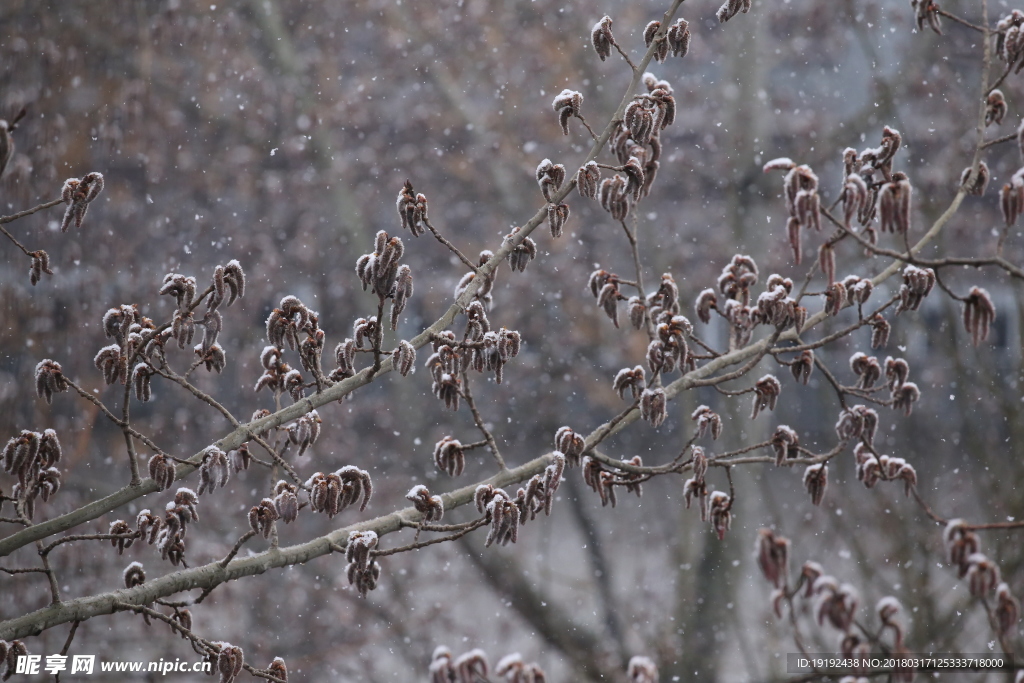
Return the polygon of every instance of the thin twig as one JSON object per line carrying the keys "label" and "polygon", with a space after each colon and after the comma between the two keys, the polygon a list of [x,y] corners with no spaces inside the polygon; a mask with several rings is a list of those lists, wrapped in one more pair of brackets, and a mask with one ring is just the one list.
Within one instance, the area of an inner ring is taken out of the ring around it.
{"label": "thin twig", "polygon": [[472,531],[485,525],[488,523],[487,517],[483,517],[475,521],[468,526],[454,533],[441,537],[434,538],[426,541],[418,541],[406,545],[384,550],[375,550],[371,552],[374,557],[380,557],[387,556],[418,549],[445,542],[455,540],[464,536]]}
{"label": "thin twig", "polygon": [[585,119],[581,114],[576,114],[575,118],[579,119],[586,128],[591,135],[592,139],[597,140],[598,136],[591,127]]}
{"label": "thin twig", "polygon": [[974,24],[947,11],[936,8],[936,13],[981,33],[986,34],[987,39],[988,28]]}
{"label": "thin twig", "polygon": [[226,567],[237,554],[240,550],[244,543],[256,535],[256,531],[249,530],[238,539],[228,554],[219,563],[221,567]]}
{"label": "thin twig", "polygon": [[470,388],[470,384],[469,377],[465,369],[462,374],[462,384],[461,393],[467,404],[471,412],[474,422],[483,435],[498,465],[500,470],[506,470],[507,466],[499,450],[495,439],[493,435],[486,425],[478,410]]}
{"label": "thin twig", "polygon": [[456,247],[452,243],[442,236],[438,230],[428,220],[424,218],[423,222],[439,242],[443,244],[465,264],[474,273],[478,273],[478,267],[469,259]]}
{"label": "thin twig", "polygon": [[64,536],[52,542],[40,549],[40,555],[46,556],[54,549],[60,545],[71,542],[86,540],[104,540],[133,539],[140,538],[141,534],[137,531],[121,534],[105,534],[101,533],[95,534],[84,534]]}
{"label": "thin twig", "polygon": [[990,147],[1004,142],[1013,141],[1018,138],[1018,133],[1011,133],[1000,137],[989,140],[982,144],[981,148],[986,149]]}
{"label": "thin twig", "polygon": [[20,212],[6,216],[0,217],[0,225],[6,224],[35,213],[57,205],[63,203],[63,198],[58,198],[48,202]]}
{"label": "thin twig", "polygon": [[630,67],[634,74],[638,74],[638,68],[632,61],[625,51],[620,47],[618,43],[613,41],[614,46]]}

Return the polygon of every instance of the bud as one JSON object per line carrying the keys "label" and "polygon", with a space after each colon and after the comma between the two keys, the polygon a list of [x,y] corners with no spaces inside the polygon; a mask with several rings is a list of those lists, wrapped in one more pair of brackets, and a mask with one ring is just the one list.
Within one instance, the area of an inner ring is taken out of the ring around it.
{"label": "bud", "polygon": [[732,501],[729,495],[720,491],[713,491],[708,499],[708,514],[713,528],[718,536],[719,540],[723,540],[725,533],[731,528],[731,507]]}
{"label": "bud", "polygon": [[169,489],[175,480],[175,463],[165,455],[157,454],[150,459],[148,464],[149,472],[151,478],[161,491]]}
{"label": "bud", "polygon": [[870,323],[872,328],[871,343],[872,350],[883,348],[887,345],[891,330],[891,326],[881,314],[875,314],[872,318]]}
{"label": "bud", "polygon": [[920,391],[915,383],[911,382],[906,382],[893,392],[893,409],[898,410],[903,410],[905,416],[909,417],[912,411],[913,403],[917,402],[920,398]]}
{"label": "bud", "polygon": [[[1009,183],[1004,184],[1000,192],[1000,202],[1005,224],[1008,228],[1015,223],[1018,217],[1024,209],[1024,167],[1013,175]],[[1022,156],[1024,156],[1024,122],[1022,125],[1019,134]]]}
{"label": "bud", "polygon": [[142,563],[138,562],[131,562],[125,569],[123,573],[123,579],[126,588],[133,588],[144,583],[146,578],[144,569]]}
{"label": "bud", "polygon": [[130,526],[123,520],[116,520],[110,523],[108,534],[118,536],[111,539],[111,545],[117,549],[118,555],[122,555],[125,549],[131,546],[134,540],[132,536],[133,532]]}
{"label": "bud", "polygon": [[555,97],[552,104],[554,111],[559,114],[559,121],[564,135],[568,135],[568,119],[574,116],[579,118],[583,97],[581,93],[568,89],[564,89],[559,95]]}
{"label": "bud", "polygon": [[788,585],[788,563],[790,544],[789,539],[775,536],[771,529],[763,528],[759,531],[756,549],[756,556],[759,567],[765,577],[774,587],[782,589]]}
{"label": "bud", "polygon": [[850,366],[852,370],[858,377],[857,388],[864,389],[870,389],[881,376],[882,369],[876,357],[870,357],[860,351],[851,356],[850,361]]}
{"label": "bud", "polygon": [[1000,574],[998,566],[981,553],[974,553],[967,558],[968,567],[967,572],[967,578],[971,595],[977,598],[985,598],[987,594],[994,590],[1000,581]]}
{"label": "bud", "polygon": [[768,374],[759,379],[754,387],[755,395],[751,417],[753,420],[763,409],[774,410],[779,396],[781,392],[781,384],[774,375]]}
{"label": "bud", "polygon": [[404,377],[414,370],[414,366],[416,359],[416,349],[407,341],[401,340],[396,348],[392,353],[393,364],[395,369]]}
{"label": "bud", "polygon": [[905,174],[897,172],[892,174],[892,181],[883,186],[880,191],[879,198],[880,231],[903,234],[909,233],[910,225],[911,196],[912,190],[910,183]]}
{"label": "bud", "polygon": [[776,466],[782,466],[786,460],[799,457],[799,438],[795,430],[785,425],[780,425],[774,433],[771,439],[771,444],[776,456],[775,462]]}
{"label": "bud", "polygon": [[971,167],[964,168],[960,180],[960,184],[965,190],[971,194],[980,196],[984,194],[990,179],[990,173],[988,167],[984,161],[980,161],[977,173],[974,177],[972,182],[968,185],[971,175]]}
{"label": "bud", "polygon": [[561,236],[563,227],[570,214],[569,205],[564,204],[549,204],[547,208],[547,215],[550,232],[553,238],[558,238]]}
{"label": "bud", "polygon": [[258,505],[251,508],[248,514],[248,520],[250,527],[254,533],[262,535],[264,539],[268,539],[273,527],[273,524],[280,516],[274,501],[268,498],[264,498]]}
{"label": "bud", "polygon": [[555,450],[563,454],[567,464],[571,467],[578,466],[586,446],[584,438],[575,432],[569,426],[562,426],[557,431],[555,437]]}
{"label": "bud", "polygon": [[805,349],[792,363],[791,368],[792,373],[795,379],[803,385],[807,385],[815,364],[813,351],[809,349]]}
{"label": "bud", "polygon": [[721,434],[723,424],[720,416],[705,405],[700,405],[691,415],[691,419],[697,422],[698,433],[698,437],[702,439],[709,430],[713,440],[717,440]]}
{"label": "bud", "polygon": [[659,387],[645,389],[641,395],[640,402],[640,412],[643,419],[649,422],[656,428],[662,424],[667,416],[667,401],[664,389]]}
{"label": "bud", "polygon": [[825,301],[824,311],[828,316],[836,316],[847,303],[847,294],[845,286],[840,282],[834,282],[824,291]]}
{"label": "bud", "polygon": [[926,24],[937,34],[942,35],[940,19],[938,13],[939,5],[933,0],[911,0],[911,4],[916,13],[917,30],[922,33]]}
{"label": "bud", "polygon": [[44,398],[48,404],[52,403],[53,394],[67,391],[71,387],[63,374],[61,365],[56,361],[49,359],[44,359],[35,366],[35,384],[38,397]]}
{"label": "bud", "polygon": [[[522,239],[522,241],[511,250],[506,257],[513,272],[523,272],[530,261],[536,258],[538,251],[535,241],[528,236]],[[517,233],[522,229],[517,226],[504,238],[504,243],[512,243]]]}
{"label": "bud", "polygon": [[285,661],[281,657],[276,657],[272,662],[268,669],[268,673],[281,680],[287,682],[288,680],[288,675]]}
{"label": "bud", "polygon": [[1003,93],[1000,89],[996,88],[991,91],[988,96],[986,102],[986,106],[985,125],[988,126],[993,124],[1000,125],[1008,110],[1008,106]]}
{"label": "bud", "polygon": [[805,488],[811,497],[812,504],[816,506],[820,505],[827,488],[828,480],[828,469],[825,463],[820,464],[807,467],[804,474],[803,481]]}
{"label": "bud", "polygon": [[710,323],[710,313],[712,309],[717,309],[717,297],[712,289],[705,289],[699,294],[695,304],[695,312],[698,319],[705,324]]}
{"label": "bud", "polygon": [[673,56],[682,58],[686,56],[688,52],[691,38],[688,22],[681,18],[671,25],[667,33],[668,43],[672,50]]}
{"label": "bud", "polygon": [[964,301],[963,322],[966,330],[971,336],[973,345],[976,347],[988,337],[991,323],[995,320],[995,309],[990,296],[986,290],[978,287],[973,287]]}
{"label": "bud", "polygon": [[596,51],[602,62],[611,55],[611,48],[616,44],[611,29],[613,21],[610,17],[606,15],[597,23],[592,27],[592,43]]}
{"label": "bud", "polygon": [[[33,286],[37,284],[41,279],[43,273],[52,275],[53,273],[49,265],[49,255],[43,250],[38,250],[30,253],[32,260],[30,268],[30,281]],[[2,129],[0,129],[0,136],[2,136]],[[2,173],[2,167],[0,167],[0,173]]]}
{"label": "bud", "polygon": [[1019,620],[1020,612],[1020,604],[1017,598],[1012,595],[1008,584],[1004,582],[999,584],[997,588],[997,602],[995,610],[996,621],[998,628],[1000,637],[1006,637],[1013,634]]}
{"label": "bud", "polygon": [[565,179],[565,169],[563,165],[559,164],[554,164],[548,159],[544,159],[538,166],[536,170],[536,180],[546,200],[551,203],[553,194],[559,190]]}
{"label": "bud", "polygon": [[102,173],[93,172],[84,176],[81,180],[72,178],[65,181],[62,191],[62,199],[68,205],[61,226],[61,232],[67,232],[73,221],[75,228],[81,228],[89,205],[100,193],[104,186],[104,179]]}
{"label": "bud", "polygon": [[406,495],[406,499],[410,500],[414,505],[415,509],[422,514],[424,522],[436,522],[442,519],[444,512],[444,505],[440,496],[431,496],[426,486],[422,485],[416,485]]}
{"label": "bud", "polygon": [[601,179],[601,173],[596,161],[590,161],[578,170],[577,177],[577,189],[581,196],[593,199],[597,196],[598,186]]}
{"label": "bud", "polygon": [[635,656],[630,659],[627,669],[627,678],[630,683],[658,683],[659,679],[659,673],[657,667],[649,657]]}
{"label": "bud", "polygon": [[816,610],[817,620],[820,626],[827,620],[835,628],[845,633],[849,631],[853,625],[856,610],[859,603],[859,598],[854,588],[848,584],[836,587],[834,578],[821,576],[814,582],[815,590],[820,596]]}

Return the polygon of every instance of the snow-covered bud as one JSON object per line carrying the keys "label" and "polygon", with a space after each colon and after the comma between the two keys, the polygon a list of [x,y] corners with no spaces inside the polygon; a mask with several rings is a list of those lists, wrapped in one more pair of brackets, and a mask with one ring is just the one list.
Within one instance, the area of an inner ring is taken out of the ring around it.
{"label": "snow-covered bud", "polygon": [[444,512],[444,505],[440,496],[434,495],[432,496],[426,486],[422,485],[416,485],[406,495],[406,499],[410,500],[413,504],[416,510],[423,515],[423,521],[428,522],[436,522],[442,519]]}
{"label": "snow-covered bud", "polygon": [[803,479],[804,486],[811,498],[812,503],[816,506],[820,505],[827,489],[828,479],[828,467],[824,462],[819,464],[808,466],[805,471]]}
{"label": "snow-covered bud", "polygon": [[281,520],[287,524],[293,522],[297,517],[299,507],[297,495],[298,487],[285,481],[281,480],[275,485],[273,503]]}
{"label": "snow-covered bud", "polygon": [[850,361],[851,370],[858,376],[857,388],[864,389],[870,389],[880,378],[882,373],[882,369],[876,357],[867,355],[861,352],[857,352],[851,356]]}
{"label": "snow-covered bud", "polygon": [[280,516],[274,501],[268,498],[264,498],[258,505],[251,508],[248,514],[248,520],[250,527],[254,533],[262,535],[264,539],[268,539],[270,535],[274,523]]}
{"label": "snow-covered bud", "polygon": [[[522,239],[522,241],[511,250],[506,257],[513,272],[523,272],[530,261],[537,257],[538,251],[535,241],[531,237],[527,236]],[[513,243],[516,235],[522,229],[517,226],[503,239],[505,243]]]}
{"label": "snow-covered bud", "polygon": [[209,446],[204,450],[199,470],[200,478],[200,485],[197,493],[201,495],[206,492],[212,492],[217,488],[226,486],[231,472],[227,462],[226,453],[215,446]]}
{"label": "snow-covered bud", "polygon": [[988,96],[986,102],[986,106],[985,125],[988,126],[993,124],[1000,125],[1009,109],[1003,93],[1000,89],[996,88],[991,91]]}
{"label": "snow-covered bud", "polygon": [[573,430],[568,426],[562,426],[557,431],[555,437],[555,449],[565,457],[567,463],[571,468],[580,464],[580,460],[586,447],[584,438]]}
{"label": "snow-covered bud", "polygon": [[613,21],[610,17],[606,15],[592,27],[592,44],[602,62],[611,55],[611,48],[616,44],[611,29]]}
{"label": "snow-covered bud", "polygon": [[791,369],[792,373],[795,379],[803,385],[807,385],[814,368],[815,363],[813,350],[806,349],[792,362]]}
{"label": "snow-covered bud", "polygon": [[775,462],[776,466],[782,466],[786,460],[799,457],[799,438],[795,430],[785,425],[779,425],[771,438],[771,445],[775,453]]}
{"label": "snow-covered bud", "polygon": [[727,0],[717,11],[716,16],[720,23],[724,23],[740,12],[747,13],[751,7],[751,0]]}
{"label": "snow-covered bud", "polygon": [[720,491],[713,491],[707,499],[708,515],[712,526],[718,536],[719,540],[723,540],[725,533],[731,528],[731,510],[732,500],[728,494]]}
{"label": "snow-covered bud", "polygon": [[640,399],[640,409],[641,417],[657,428],[667,417],[667,401],[664,389],[659,387],[645,389],[642,393]]}
{"label": "snow-covered bud", "polygon": [[35,384],[38,397],[44,398],[48,404],[52,403],[53,394],[67,391],[70,386],[59,363],[51,359],[44,359],[35,366]]}
{"label": "snow-covered bud", "polygon": [[598,188],[601,178],[600,168],[595,161],[590,161],[578,170],[577,177],[577,189],[581,196],[593,199],[597,196]]}
{"label": "snow-covered bud", "polygon": [[751,419],[755,418],[763,409],[774,410],[779,396],[781,392],[781,384],[774,375],[769,374],[764,376],[756,382],[754,389],[755,394]]}
{"label": "snow-covered bud", "polygon": [[145,572],[142,563],[138,562],[131,562],[125,569],[123,573],[123,579],[126,588],[133,588],[144,583],[146,578]]}
{"label": "snow-covered bud", "polygon": [[134,541],[133,531],[129,525],[123,520],[116,520],[110,523],[108,533],[117,537],[110,539],[112,547],[117,549],[118,555],[122,555],[125,549],[131,547]]}
{"label": "snow-covered bud", "polygon": [[396,371],[400,373],[403,377],[408,375],[413,370],[416,359],[416,349],[407,341],[401,340],[396,348],[392,353],[393,364]]}
{"label": "snow-covered bud", "polygon": [[723,424],[720,415],[714,412],[707,405],[700,405],[691,415],[691,419],[697,422],[698,437],[703,438],[709,431],[713,440],[717,440],[722,432]]}
{"label": "snow-covered bud", "polygon": [[833,282],[824,292],[825,303],[824,310],[827,315],[832,316],[838,315],[841,310],[848,302],[846,289],[842,282]]}
{"label": "snow-covered bud", "polygon": [[668,43],[672,51],[673,56],[682,58],[686,56],[688,52],[691,39],[691,35],[688,22],[681,18],[674,22],[670,27],[667,33]]}
{"label": "snow-covered bud", "polygon": [[698,318],[702,322],[706,324],[710,322],[711,314],[711,310],[716,308],[717,304],[717,298],[713,289],[705,289],[699,294],[695,304],[695,311]]}
{"label": "snow-covered bud", "polygon": [[418,237],[425,232],[424,223],[427,219],[427,201],[425,195],[415,193],[413,186],[407,179],[397,198],[396,206],[402,225],[402,229],[409,229],[414,237]]}
{"label": "snow-covered bud", "polygon": [[891,327],[887,320],[880,314],[876,314],[870,319],[870,324],[872,329],[871,340],[871,348],[875,350],[883,348],[887,345],[891,331]]}
{"label": "snow-covered bud", "polygon": [[545,198],[548,202],[552,202],[552,197],[561,187],[565,179],[565,169],[563,165],[559,164],[554,164],[548,159],[544,159],[538,166],[536,170],[536,180]]}
{"label": "snow-covered bud", "polygon": [[158,454],[150,458],[148,465],[150,477],[158,487],[160,491],[169,489],[173,484],[176,474],[174,461],[162,454]]}
{"label": "snow-covered bud", "polygon": [[974,177],[972,182],[968,184],[971,179],[971,167],[964,168],[960,180],[960,184],[965,190],[971,194],[979,196],[983,195],[990,179],[990,172],[988,166],[984,161],[980,161],[977,173]]}
{"label": "snow-covered bud", "polygon": [[907,418],[911,414],[914,403],[920,399],[920,391],[917,385],[912,382],[905,382],[897,389],[893,391],[893,410],[902,410]]}
{"label": "snow-covered bud", "polygon": [[547,217],[549,227],[552,237],[557,239],[561,236],[564,225],[568,219],[570,212],[569,205],[564,204],[549,204],[547,208]]}
{"label": "snow-covered bud", "polygon": [[73,222],[75,228],[81,228],[89,205],[100,193],[104,186],[104,179],[102,173],[92,172],[80,179],[69,179],[65,181],[62,191],[62,199],[68,205],[61,226],[61,232],[67,232]]}
{"label": "snow-covered bud", "polygon": [[635,656],[630,659],[627,669],[627,676],[629,683],[658,683],[659,679],[659,675],[658,670],[654,662],[650,658],[641,656]]}

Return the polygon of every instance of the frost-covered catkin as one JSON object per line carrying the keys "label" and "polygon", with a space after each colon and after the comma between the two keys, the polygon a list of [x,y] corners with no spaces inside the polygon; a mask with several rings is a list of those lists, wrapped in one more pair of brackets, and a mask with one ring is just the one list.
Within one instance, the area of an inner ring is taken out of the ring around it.
{"label": "frost-covered catkin", "polygon": [[659,683],[659,678],[658,669],[653,660],[647,657],[641,656],[635,656],[630,659],[627,668],[627,676],[629,683]]}
{"label": "frost-covered catkin", "polygon": [[613,21],[609,16],[605,15],[602,19],[595,24],[592,29],[592,44],[602,62],[610,56],[612,47],[616,44],[611,29]]}
{"label": "frost-covered catkin", "polygon": [[828,466],[824,463],[808,466],[805,471],[803,479],[804,486],[811,498],[811,502],[816,506],[820,505],[827,489],[828,479]]}
{"label": "frost-covered catkin", "polygon": [[81,228],[88,209],[88,205],[98,197],[104,186],[104,178],[102,174],[97,172],[92,172],[80,179],[71,178],[65,181],[62,191],[62,199],[68,205],[61,226],[61,231],[66,233],[73,223],[75,228]]}

